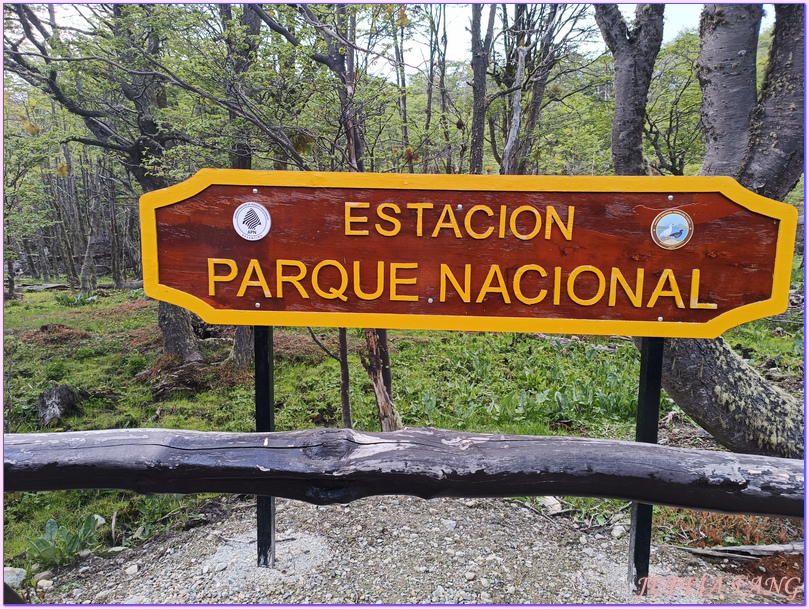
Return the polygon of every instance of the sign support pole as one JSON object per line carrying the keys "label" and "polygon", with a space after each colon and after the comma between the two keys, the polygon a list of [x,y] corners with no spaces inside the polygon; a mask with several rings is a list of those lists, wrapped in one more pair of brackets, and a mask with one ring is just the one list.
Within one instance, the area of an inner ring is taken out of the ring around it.
{"label": "sign support pole", "polygon": [[[663,361],[664,337],[643,337],[641,345],[641,362],[636,427],[636,442],[656,444],[658,440],[658,425]],[[631,510],[629,578],[630,587],[638,593],[640,580],[648,577],[649,571],[653,506],[641,503],[633,503]],[[645,595],[646,586],[640,588]]]}
{"label": "sign support pole", "polygon": [[[254,326],[255,365],[255,386],[256,432],[271,432],[275,430],[274,419],[274,373],[273,350],[273,328],[268,326]],[[275,497],[258,495],[257,500],[257,566],[262,567],[274,567],[275,555]]]}

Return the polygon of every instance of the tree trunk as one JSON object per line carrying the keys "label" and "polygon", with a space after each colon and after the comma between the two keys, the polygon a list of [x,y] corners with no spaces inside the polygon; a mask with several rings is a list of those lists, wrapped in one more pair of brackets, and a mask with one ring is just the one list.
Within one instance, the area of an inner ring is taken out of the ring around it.
{"label": "tree trunk", "polygon": [[486,71],[488,66],[493,36],[493,28],[496,9],[496,5],[491,5],[488,20],[485,39],[481,39],[481,21],[483,5],[472,4],[472,26],[471,33],[472,37],[473,107],[471,130],[469,173],[474,174],[483,174],[483,169],[486,102]]}
{"label": "tree trunk", "polygon": [[445,168],[444,172],[447,174],[453,174],[452,145],[449,126],[449,121],[447,115],[449,107],[449,94],[446,85],[446,61],[447,45],[446,22],[446,13],[444,7],[443,14],[442,35],[441,40],[439,60],[439,82],[440,104],[440,115],[439,120],[444,138],[444,146]]}
{"label": "tree trunk", "polygon": [[383,381],[388,395],[392,396],[392,373],[388,343],[388,333],[387,329],[375,329],[379,340],[379,355],[381,360]]}
{"label": "tree trunk", "polygon": [[[404,152],[404,158],[408,167],[409,173],[414,173],[414,152],[410,144],[408,127],[407,104],[406,76],[404,62],[404,46],[405,42],[404,33],[404,26],[394,23],[393,34],[395,59],[397,63],[397,84],[399,95],[399,105],[401,121],[402,145]],[[405,5],[400,5],[399,10],[403,12],[405,9]],[[398,22],[403,22],[404,15],[400,15]]]}
{"label": "tree trunk", "polygon": [[62,254],[62,258],[69,284],[71,288],[79,287],[79,278],[75,262],[71,241],[63,224],[60,223],[58,230],[58,240]]}
{"label": "tree trunk", "polygon": [[705,139],[705,155],[702,169],[706,175],[736,176],[749,142],[749,125],[756,102],[756,54],[759,28],[762,15],[762,4],[706,4],[700,20],[701,49],[698,64],[698,76],[703,93],[700,119]]}
{"label": "tree trunk", "polygon": [[189,311],[172,304],[160,301],[158,309],[158,320],[164,341],[164,352],[170,354],[180,354],[185,361],[202,361],[202,356],[199,348],[199,344],[192,325]]}
{"label": "tree trunk", "polygon": [[[521,86],[512,93],[511,108],[511,122],[509,132],[504,146],[500,171],[502,175],[514,174],[517,167],[517,153],[519,149],[519,134],[522,115],[522,88]],[[517,49],[517,64],[515,78],[515,86],[521,85],[524,78],[525,66],[525,56],[528,50],[525,46]]]}
{"label": "tree trunk", "polygon": [[399,430],[403,427],[402,423],[391,397],[387,390],[383,376],[383,365],[380,350],[379,338],[376,331],[372,329],[365,329],[365,334],[368,351],[369,360],[366,368],[374,389],[381,429],[383,432]]}
{"label": "tree trunk", "polygon": [[95,256],[98,228],[100,213],[100,205],[102,197],[100,176],[98,170],[93,177],[92,184],[88,181],[87,185],[90,189],[93,203],[89,216],[89,230],[86,241],[86,247],[80,277],[80,295],[87,295],[96,289],[97,285],[97,277],[95,265]]}
{"label": "tree trunk", "polygon": [[[802,403],[762,377],[729,348],[722,338],[710,340],[668,339],[663,374],[663,386],[685,412],[714,435],[719,442],[733,451],[801,458],[804,454],[804,416]],[[792,164],[796,158],[803,167],[803,48],[803,5],[776,5],[775,34],[759,103],[749,111],[743,104],[737,112],[735,103],[727,107],[706,128],[706,139],[714,142],[711,155],[707,155],[700,174],[714,176],[719,167],[739,178],[742,186],[781,199],[793,188],[798,177]],[[704,100],[715,107],[724,94],[725,77],[741,91],[750,88],[738,84],[738,67],[728,54],[727,43],[743,41],[756,49],[758,36],[750,43],[749,22],[739,16],[744,13],[754,20],[761,10],[751,5],[706,5],[701,20],[700,30],[704,38],[699,61],[700,71],[708,70],[710,77],[700,74]],[[754,70],[744,72],[755,89],[756,75]],[[738,112],[749,119],[741,125],[738,120]],[[710,39],[715,36],[726,44],[718,44]],[[748,55],[732,54],[741,59]],[[771,162],[773,156],[782,161]],[[775,143],[782,134],[783,141]]]}
{"label": "tree trunk", "polygon": [[[422,166],[422,173],[430,173],[429,167],[432,141],[430,131],[432,120],[432,109],[436,62],[438,53],[438,34],[443,6],[426,5],[427,16],[429,21],[429,55],[426,79],[426,100],[424,131],[425,136],[423,145]],[[436,162],[436,172],[438,171]]]}
{"label": "tree trunk", "polygon": [[254,357],[254,326],[237,326],[235,333],[233,346],[226,361],[234,367],[241,368],[248,366],[252,361]]}
{"label": "tree trunk", "polygon": [[107,179],[108,188],[110,223],[110,249],[111,271],[113,282],[116,289],[123,289],[124,281],[123,258],[123,254],[120,242],[120,236],[117,221],[117,214],[115,202],[116,198],[115,186],[112,180]]}
{"label": "tree trunk", "polygon": [[339,342],[339,360],[341,377],[340,390],[342,419],[343,427],[349,429],[353,427],[350,403],[349,382],[348,350],[347,345],[347,332],[346,328],[338,328]]}
{"label": "tree trunk", "polygon": [[735,452],[750,453],[801,459],[804,453],[803,443],[804,425],[802,405],[775,385],[768,382],[738,356],[722,338],[712,339],[667,339],[664,352],[663,387],[679,406],[722,444]]}
{"label": "tree trunk", "polygon": [[[799,401],[765,380],[728,347],[722,338],[708,340],[666,339],[662,387],[688,415],[714,435],[716,440],[732,451],[792,457],[803,457],[803,407]],[[768,117],[762,125],[748,120],[740,133],[734,100],[726,98],[726,106],[715,106],[706,137],[724,145],[715,145],[702,170],[702,175],[715,175],[716,168],[723,167],[732,175],[738,175],[738,164],[744,158],[755,159],[761,152],[749,134],[757,130],[762,133],[778,132],[775,124],[781,119],[768,110],[776,106],[803,108],[803,5],[776,9],[776,31],[765,81],[784,85],[764,94],[758,107],[749,112],[742,106],[742,115]],[[726,86],[723,73],[740,88],[734,57],[746,57],[748,53],[738,54],[739,48],[728,56],[728,41],[749,41],[749,23],[738,17],[740,11],[750,11],[751,18],[760,13],[748,6],[710,5],[704,10],[700,31],[704,37],[699,66],[710,66],[711,74],[700,76],[707,104],[717,104],[725,92],[710,90]],[[742,184],[747,187],[758,185],[767,192],[786,194],[794,185],[780,167],[753,162]],[[616,172],[635,176],[643,169],[638,164],[639,146],[628,147],[613,139],[613,154]],[[612,8],[597,5],[596,14],[605,39],[619,39],[627,27],[617,20]],[[798,133],[786,140],[798,144],[800,151],[786,148],[779,152],[785,158],[802,157],[803,121],[793,127]],[[631,84],[616,78],[616,123],[619,116],[619,102],[632,104],[632,97],[619,89]],[[635,134],[626,134],[623,141],[639,141],[641,124]],[[799,72],[785,57],[801,58]],[[745,73],[755,88],[755,70]],[[647,56],[645,60],[652,64],[655,56]],[[715,45],[714,36],[725,43]],[[730,30],[741,29],[737,36]]]}
{"label": "tree trunk", "polygon": [[751,124],[751,140],[756,143],[748,146],[741,168],[737,171],[739,181],[749,189],[764,196],[781,200],[794,188],[804,170],[804,65],[804,6],[800,4],[775,4],[776,20],[773,43],[758,105],[755,110]]}
{"label": "tree trunk", "polygon": [[80,295],[87,295],[94,291],[97,286],[97,277],[95,269],[94,257],[95,253],[95,236],[91,234],[88,239],[80,275]]}
{"label": "tree trunk", "polygon": [[[258,13],[250,9],[248,5],[243,5],[240,21],[240,27],[234,27],[231,6],[227,4],[219,4],[219,12],[227,42],[229,71],[233,73],[233,81],[225,83],[227,98],[236,107],[242,103],[242,89],[241,80],[245,73],[254,62],[257,49],[260,30],[261,19]],[[239,326],[235,332],[233,346],[226,361],[236,367],[245,367],[253,360],[255,351],[253,326]],[[248,127],[236,131],[231,144],[230,160],[232,169],[252,169],[252,152],[249,142],[251,131]],[[231,122],[238,122],[238,116],[232,109],[228,114]]]}
{"label": "tree trunk", "polygon": [[[37,230],[36,239],[38,258],[42,274],[43,281],[47,283],[51,282],[51,276],[55,274],[51,269],[49,257],[49,253],[47,250],[43,233],[43,229]],[[34,208],[35,213],[40,212],[35,205]]]}
{"label": "tree trunk", "polygon": [[42,177],[46,190],[48,191],[53,202],[52,208],[55,216],[56,224],[56,242],[61,255],[62,262],[70,287],[75,289],[79,284],[79,278],[75,263],[73,246],[67,231],[67,219],[64,207],[64,199],[60,194],[60,190],[57,179],[55,181],[52,174],[46,174],[43,172]]}
{"label": "tree trunk", "polygon": [[643,126],[648,91],[651,81],[655,59],[662,43],[664,5],[637,5],[633,27],[629,30],[616,4],[607,5],[597,4],[595,8],[595,18],[604,39],[614,58],[614,70],[615,106],[612,124],[612,155],[616,175],[644,175],[646,171],[642,148]]}
{"label": "tree trunk", "polygon": [[13,299],[15,296],[15,286],[14,265],[14,261],[11,255],[6,255],[7,283],[7,294],[9,298]]}

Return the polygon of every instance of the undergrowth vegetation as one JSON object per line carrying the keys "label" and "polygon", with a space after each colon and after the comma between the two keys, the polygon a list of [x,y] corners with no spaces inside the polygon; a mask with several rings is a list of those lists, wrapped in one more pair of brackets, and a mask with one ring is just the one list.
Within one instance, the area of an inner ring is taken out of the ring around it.
{"label": "undergrowth vegetation", "polygon": [[[157,303],[136,291],[100,291],[87,299],[64,293],[28,292],[5,303],[4,348],[4,431],[13,433],[141,427],[154,427],[246,432],[255,429],[252,369],[236,369],[226,364],[233,328],[212,327],[203,348],[204,362],[186,366],[178,358],[162,354],[162,340],[157,323]],[[389,335],[393,373],[393,399],[405,425],[472,431],[541,435],[572,435],[632,440],[639,366],[639,353],[627,337],[580,337],[509,333],[391,331]],[[4,493],[4,563],[25,566],[68,563],[80,549],[134,544],[172,527],[190,527],[204,522],[215,495],[144,495],[114,490]],[[340,425],[339,365],[314,343],[305,328],[275,328],[275,396],[276,424],[278,431]],[[727,341],[756,367],[799,394],[803,377],[803,319],[783,316],[747,324],[726,334]],[[654,517],[659,541],[707,545],[735,542],[775,542],[795,532],[795,523],[660,508]],[[372,386],[358,357],[364,346],[361,330],[349,330],[352,413],[356,429],[377,431],[379,427]],[[605,527],[629,518],[625,501],[562,497],[565,508],[585,527]],[[64,383],[85,393],[77,411],[43,428],[38,421],[37,403],[43,392]],[[677,414],[681,433],[697,436],[697,429],[664,393],[660,415]],[[322,343],[336,352],[337,330],[314,329]]]}

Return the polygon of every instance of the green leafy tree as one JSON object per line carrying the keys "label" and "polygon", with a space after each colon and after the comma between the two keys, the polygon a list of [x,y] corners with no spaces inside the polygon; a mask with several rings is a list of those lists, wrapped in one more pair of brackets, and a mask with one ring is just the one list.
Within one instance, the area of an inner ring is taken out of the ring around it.
{"label": "green leafy tree", "polygon": [[656,60],[648,97],[644,127],[646,155],[651,159],[650,166],[660,174],[681,175],[693,175],[699,170],[704,152],[704,144],[699,124],[699,113],[702,97],[697,78],[696,69],[700,46],[699,36],[695,32],[683,31],[671,42],[662,46]]}

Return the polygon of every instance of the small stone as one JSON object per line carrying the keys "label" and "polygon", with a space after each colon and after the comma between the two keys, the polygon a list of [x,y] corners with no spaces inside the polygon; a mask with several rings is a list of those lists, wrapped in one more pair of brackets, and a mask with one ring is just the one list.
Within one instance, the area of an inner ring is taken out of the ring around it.
{"label": "small stone", "polygon": [[37,582],[47,579],[52,579],[53,575],[51,571],[50,570],[46,570],[35,575],[34,577],[34,581]]}
{"label": "small stone", "polygon": [[108,549],[107,552],[109,554],[117,554],[128,550],[129,549],[123,546],[116,546]]}
{"label": "small stone", "polygon": [[42,591],[47,591],[53,587],[53,581],[49,579],[42,579],[37,582],[37,589],[44,590]]}
{"label": "small stone", "polygon": [[482,587],[488,587],[490,583],[488,579],[484,577],[485,578],[481,578],[480,582]]}
{"label": "small stone", "polygon": [[4,567],[4,583],[13,588],[19,587],[25,579],[26,575],[26,571],[25,569],[9,567]]}
{"label": "small stone", "polygon": [[204,565],[206,566],[203,566],[202,571],[203,574],[207,574],[209,572],[210,568],[208,565]]}
{"label": "small stone", "polygon": [[215,567],[215,572],[220,572],[225,570],[228,566],[228,564],[224,562],[219,562]]}
{"label": "small stone", "polygon": [[125,573],[130,576],[131,576],[135,575],[138,571],[138,566],[136,565],[131,565],[125,569]]}
{"label": "small stone", "polygon": [[507,587],[506,592],[509,594],[515,594],[516,592],[516,587],[512,585],[511,585]]}
{"label": "small stone", "polygon": [[582,544],[586,544],[587,542],[587,538],[585,535],[581,535],[579,538],[579,543]]}
{"label": "small stone", "polygon": [[83,574],[91,570],[89,566],[83,566],[78,569],[79,574]]}
{"label": "small stone", "polygon": [[556,497],[550,496],[544,496],[542,500],[543,507],[552,515],[563,511],[562,505]]}
{"label": "small stone", "polygon": [[449,530],[453,530],[456,528],[457,524],[455,520],[447,519],[442,519],[442,524]]}
{"label": "small stone", "polygon": [[470,571],[469,571],[465,573],[465,577],[467,581],[471,581],[475,579],[476,575],[474,572]]}
{"label": "small stone", "polygon": [[91,556],[92,552],[88,549],[84,549],[80,551],[79,551],[78,555],[80,559],[85,559]]}
{"label": "small stone", "polygon": [[614,539],[619,539],[625,535],[626,529],[621,525],[616,525],[611,529],[611,534]]}
{"label": "small stone", "polygon": [[93,601],[99,603],[104,603],[112,594],[113,590],[104,590],[99,592],[93,597]]}

